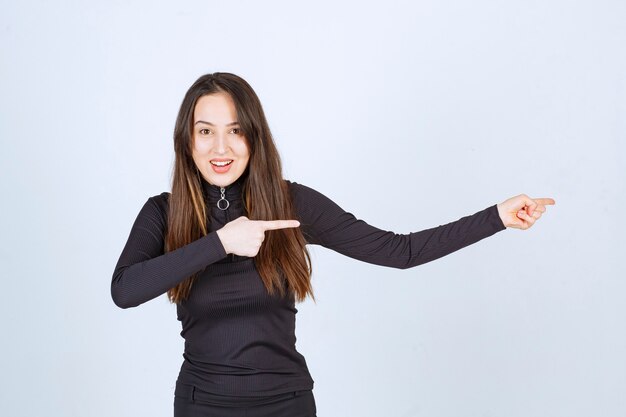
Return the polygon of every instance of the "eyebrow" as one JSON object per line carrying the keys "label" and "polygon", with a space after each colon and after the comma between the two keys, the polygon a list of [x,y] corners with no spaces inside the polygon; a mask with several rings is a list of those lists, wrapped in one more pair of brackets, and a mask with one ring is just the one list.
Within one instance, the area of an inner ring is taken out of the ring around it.
{"label": "eyebrow", "polygon": [[[196,121],[194,125],[195,125],[199,123],[203,123],[211,126],[215,126],[213,123],[205,121],[199,120],[197,121]],[[240,123],[236,121],[232,122],[229,123],[225,125],[227,126],[230,126],[237,125]]]}

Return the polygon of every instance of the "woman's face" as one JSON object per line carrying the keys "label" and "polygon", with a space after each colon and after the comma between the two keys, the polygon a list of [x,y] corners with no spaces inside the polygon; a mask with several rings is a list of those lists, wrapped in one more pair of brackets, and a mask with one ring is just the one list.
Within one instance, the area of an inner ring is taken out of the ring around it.
{"label": "woman's face", "polygon": [[[245,170],[250,156],[247,141],[239,127],[235,105],[229,94],[222,92],[201,96],[197,101],[194,111],[193,139],[193,147],[192,156],[197,167],[206,181],[217,186],[225,186],[229,185],[239,178]],[[216,166],[229,161],[233,161],[225,167]]]}

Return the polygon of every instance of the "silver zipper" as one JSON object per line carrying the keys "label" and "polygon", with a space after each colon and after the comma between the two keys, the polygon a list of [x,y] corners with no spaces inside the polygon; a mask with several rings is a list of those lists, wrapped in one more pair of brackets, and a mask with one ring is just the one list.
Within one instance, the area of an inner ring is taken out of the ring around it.
{"label": "silver zipper", "polygon": [[[219,201],[218,199],[217,206],[220,210],[226,210],[229,206],[229,202],[225,197],[225,189],[224,187],[220,187],[221,197]],[[223,209],[220,204],[223,200],[224,201],[226,202],[226,205]]]}
{"label": "silver zipper", "polygon": [[[226,222],[227,224],[230,220],[229,216],[229,212],[225,210],[227,210],[230,204],[228,200],[225,197],[225,189],[224,187],[220,187],[221,197],[219,201],[218,199],[217,206],[220,210],[226,211]],[[220,204],[221,201],[226,201],[226,205],[223,209]],[[234,262],[235,254],[231,252],[231,262]]]}

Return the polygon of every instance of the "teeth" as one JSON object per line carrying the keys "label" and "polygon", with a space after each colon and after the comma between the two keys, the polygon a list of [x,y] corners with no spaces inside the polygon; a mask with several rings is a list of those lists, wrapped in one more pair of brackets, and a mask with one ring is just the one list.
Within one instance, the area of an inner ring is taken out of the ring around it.
{"label": "teeth", "polygon": [[230,165],[228,164],[232,163],[232,160],[228,161],[220,162],[217,161],[213,162],[214,161],[210,161],[211,164],[222,167],[223,166]]}

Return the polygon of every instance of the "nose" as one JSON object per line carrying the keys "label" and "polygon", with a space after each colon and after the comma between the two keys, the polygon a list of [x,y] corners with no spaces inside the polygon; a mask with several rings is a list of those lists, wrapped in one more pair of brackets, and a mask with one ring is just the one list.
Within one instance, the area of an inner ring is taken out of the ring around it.
{"label": "nose", "polygon": [[214,143],[214,149],[213,149],[216,154],[226,154],[229,147],[228,140],[226,135],[222,133],[218,134],[216,134],[216,139]]}

